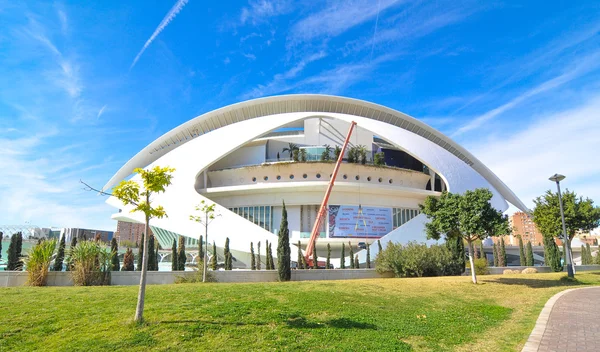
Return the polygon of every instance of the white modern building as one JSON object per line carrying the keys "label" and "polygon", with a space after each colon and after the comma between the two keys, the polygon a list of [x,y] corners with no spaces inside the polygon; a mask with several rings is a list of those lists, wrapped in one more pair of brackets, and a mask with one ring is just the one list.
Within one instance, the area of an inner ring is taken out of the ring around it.
{"label": "white modern building", "polygon": [[[361,263],[366,261],[366,252],[358,247],[380,239],[382,244],[388,242],[425,241],[424,225],[427,218],[419,213],[419,205],[429,195],[437,196],[444,190],[459,192],[484,187],[493,193],[492,205],[502,212],[508,208],[507,201],[523,211],[528,210],[512,191],[480,161],[445,135],[414,118],[389,108],[364,101],[335,96],[315,95],[287,95],[252,100],[224,107],[199,116],[175,128],[153,142],[128,161],[104,186],[105,191],[130,176],[135,168],[166,166],[175,167],[173,182],[165,193],[155,196],[153,201],[166,209],[169,218],[151,220],[152,229],[163,248],[169,248],[176,236],[186,236],[189,245],[195,245],[199,236],[204,234],[203,226],[188,219],[201,200],[216,203],[218,216],[209,227],[209,244],[215,241],[219,258],[228,236],[236,267],[249,267],[250,242],[261,242],[261,255],[265,254],[265,241],[273,242],[273,255],[276,256],[277,232],[281,221],[282,201],[286,204],[292,247],[292,261],[296,258],[298,240],[305,248],[334,166],[334,147],[342,145],[352,120],[358,123],[350,139],[350,147],[362,150],[366,159],[353,164],[353,156],[346,153],[329,202],[328,213],[317,242],[317,251],[320,258],[325,257],[327,243],[332,247],[332,258],[339,258],[342,243],[351,244]],[[106,201],[120,210],[112,218],[123,221],[143,222],[143,215],[133,213],[114,197]],[[376,153],[384,160],[385,165],[373,165]],[[288,150],[293,149],[298,146],[297,162]],[[378,246],[371,246],[371,258],[375,258]]]}

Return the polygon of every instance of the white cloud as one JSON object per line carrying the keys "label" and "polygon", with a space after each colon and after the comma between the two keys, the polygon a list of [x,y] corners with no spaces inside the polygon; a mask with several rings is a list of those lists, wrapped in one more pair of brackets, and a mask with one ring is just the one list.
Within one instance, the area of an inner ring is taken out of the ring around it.
{"label": "white cloud", "polygon": [[250,24],[256,25],[267,21],[271,18],[288,13],[293,9],[293,2],[286,0],[250,0],[248,6],[243,8],[240,15],[240,21],[241,25]]}
{"label": "white cloud", "polygon": [[597,181],[600,176],[600,164],[597,152],[600,147],[600,93],[581,105],[568,110],[539,115],[531,123],[519,122],[511,123],[511,128],[514,132],[503,138],[494,137],[486,138],[467,144],[468,148],[519,196],[527,206],[533,207],[532,199],[542,194],[548,189],[554,189],[554,185],[547,179],[556,172],[568,176],[562,183],[563,186],[600,202],[600,189]]}
{"label": "white cloud", "polygon": [[102,116],[107,106],[108,105],[103,105],[105,106],[101,106],[103,107],[98,111],[97,118],[98,119]]}
{"label": "white cloud", "polygon": [[57,14],[59,18],[61,26],[61,29],[63,34],[67,34],[68,30],[68,21],[66,13],[63,10],[59,9],[57,10]]}
{"label": "white cloud", "polygon": [[130,67],[130,71],[133,68],[141,56],[144,52],[154,40],[167,26],[177,15],[183,8],[187,4],[188,0],[178,0],[166,15],[163,19],[150,37],[145,43],[141,50],[136,56],[133,61]]}
{"label": "white cloud", "polygon": [[254,54],[248,53],[243,53],[242,55],[248,59],[252,61],[256,60],[256,56]]}

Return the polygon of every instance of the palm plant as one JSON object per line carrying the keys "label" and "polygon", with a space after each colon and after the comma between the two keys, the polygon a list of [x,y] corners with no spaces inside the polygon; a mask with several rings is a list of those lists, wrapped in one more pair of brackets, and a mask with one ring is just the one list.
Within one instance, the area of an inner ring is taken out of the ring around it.
{"label": "palm plant", "polygon": [[357,147],[356,145],[356,162],[365,165],[367,160],[367,151],[366,146],[362,145],[358,145]]}
{"label": "palm plant", "polygon": [[72,251],[72,263],[73,267],[72,272],[74,284],[81,286],[101,285],[107,283],[110,270],[112,253],[101,246],[97,242],[89,241],[80,241]]}
{"label": "palm plant", "polygon": [[307,161],[307,154],[306,149],[300,149],[299,152],[300,157],[300,161],[305,162]]}
{"label": "palm plant", "polygon": [[339,157],[341,153],[341,147],[338,145],[336,145],[334,149],[334,155],[336,162]]}
{"label": "palm plant", "polygon": [[51,240],[44,240],[37,244],[29,250],[27,259],[26,260],[26,269],[28,273],[28,277],[27,284],[31,286],[45,286],[47,282],[47,278],[55,247],[56,247],[56,239]]}
{"label": "palm plant", "polygon": [[296,144],[292,143],[290,143],[289,142],[288,147],[283,148],[282,152],[288,152],[290,157],[291,158],[295,150],[298,150],[299,148]]}
{"label": "palm plant", "polygon": [[[333,149],[332,149],[330,145],[327,144],[323,146],[325,148],[321,155],[321,161],[328,161],[331,159],[330,156]],[[340,150],[341,152],[341,149]]]}

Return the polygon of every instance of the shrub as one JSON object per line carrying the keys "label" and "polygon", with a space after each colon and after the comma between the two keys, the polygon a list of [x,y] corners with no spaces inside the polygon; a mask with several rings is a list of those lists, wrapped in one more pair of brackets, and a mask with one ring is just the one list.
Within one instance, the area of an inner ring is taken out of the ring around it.
{"label": "shrub", "polygon": [[[175,284],[194,283],[202,283],[203,281],[203,275],[202,270],[194,270],[194,273],[189,275],[181,276],[177,276],[175,279]],[[214,276],[211,272],[207,271],[206,276],[206,282],[217,282],[216,278]]]}
{"label": "shrub", "polygon": [[127,249],[124,255],[122,271],[134,271],[134,254],[131,248],[127,248]]}
{"label": "shrub", "polygon": [[436,276],[457,274],[456,263],[451,252],[446,246],[440,245],[433,245],[429,248],[426,244],[422,244],[415,242],[410,242],[404,245],[389,242],[385,249],[380,252],[376,258],[376,270],[381,273],[386,272],[393,272],[396,277],[415,277]]}
{"label": "shrub", "polygon": [[474,264],[475,270],[476,275],[485,275],[489,274],[488,266],[488,262],[487,259],[483,258],[479,258],[474,260]]}
{"label": "shrub", "polygon": [[56,240],[48,240],[46,241],[42,241],[30,249],[28,255],[26,262],[26,267],[28,274],[27,284],[31,286],[46,286],[48,273],[50,268],[50,265],[56,244]]}
{"label": "shrub", "polygon": [[538,273],[537,269],[533,268],[527,268],[523,270],[520,272],[523,274],[533,274]]}
{"label": "shrub", "polygon": [[519,274],[522,272],[518,270],[505,269],[503,272],[503,274],[507,275],[514,274]]}
{"label": "shrub", "polygon": [[73,266],[72,273],[74,284],[78,286],[87,286],[108,284],[111,264],[111,252],[101,247],[98,242],[88,241],[80,241],[72,251],[72,257],[71,261]]}
{"label": "shrub", "polygon": [[384,154],[383,152],[379,152],[374,155],[374,164],[378,166],[382,166],[385,165]]}

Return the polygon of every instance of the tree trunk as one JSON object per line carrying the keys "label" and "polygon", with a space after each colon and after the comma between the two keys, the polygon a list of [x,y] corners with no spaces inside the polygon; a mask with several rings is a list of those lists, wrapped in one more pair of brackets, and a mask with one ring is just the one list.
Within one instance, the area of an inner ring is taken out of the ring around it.
{"label": "tree trunk", "polygon": [[[146,214],[145,229],[143,255],[142,266],[140,278],[140,285],[138,294],[138,298],[135,316],[134,321],[138,323],[143,323],[143,314],[145,297],[146,281],[147,272],[148,254],[148,242],[149,238],[148,233],[150,216]],[[149,193],[146,197],[147,204],[149,204]]]}
{"label": "tree trunk", "polygon": [[475,270],[475,268],[473,256],[473,252],[472,241],[467,239],[468,243],[469,255],[469,259],[471,271],[472,282],[475,284],[477,284],[477,280]]}

